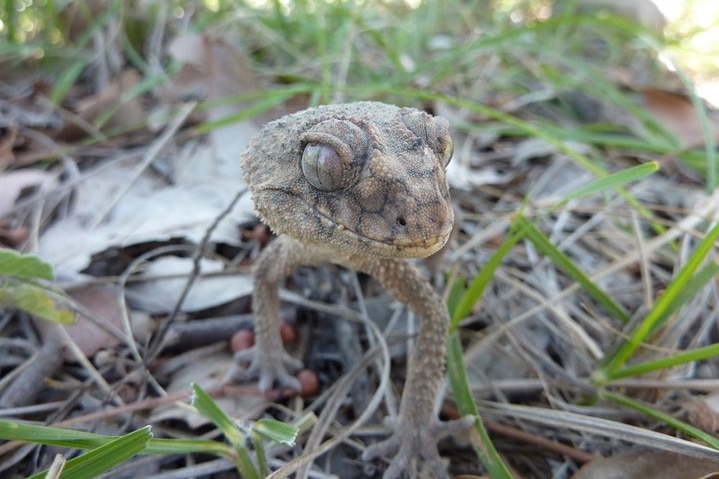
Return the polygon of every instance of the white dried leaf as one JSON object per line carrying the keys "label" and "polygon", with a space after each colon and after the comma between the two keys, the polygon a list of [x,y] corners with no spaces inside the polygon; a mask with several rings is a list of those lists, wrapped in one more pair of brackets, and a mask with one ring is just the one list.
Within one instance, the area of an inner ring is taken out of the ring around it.
{"label": "white dried leaf", "polygon": [[[128,285],[128,298],[134,308],[155,313],[165,313],[173,310],[186,286],[193,267],[193,259],[173,256],[165,256],[152,261],[143,271],[140,277],[149,279]],[[248,275],[234,274],[206,277],[201,276],[196,278],[182,305],[182,311],[197,311],[227,303],[235,299],[251,294],[253,287],[252,278]],[[223,272],[224,263],[218,260],[200,259],[200,274]],[[176,276],[171,278],[151,279],[163,276]]]}

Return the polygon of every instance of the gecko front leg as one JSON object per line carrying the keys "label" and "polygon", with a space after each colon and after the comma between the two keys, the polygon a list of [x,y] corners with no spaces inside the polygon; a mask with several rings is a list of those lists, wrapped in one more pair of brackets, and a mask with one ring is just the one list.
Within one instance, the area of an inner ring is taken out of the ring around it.
{"label": "gecko front leg", "polygon": [[403,471],[407,471],[417,459],[423,460],[438,478],[449,478],[437,448],[438,442],[446,437],[467,429],[474,422],[471,416],[448,422],[440,422],[435,411],[435,404],[444,373],[445,357],[445,344],[450,320],[446,306],[428,282],[412,264],[403,260],[378,258],[370,262],[365,258],[352,258],[347,266],[363,271],[375,277],[395,298],[404,303],[419,315],[421,324],[409,365],[408,374],[401,400],[399,416],[388,421],[393,431],[392,435],[386,440],[371,446],[364,452],[363,459],[368,460],[382,456],[393,457],[383,477],[389,479],[398,478]]}
{"label": "gecko front leg", "polygon": [[279,285],[297,266],[315,264],[313,252],[307,250],[303,244],[287,236],[280,236],[265,249],[256,261],[253,271],[254,280],[253,303],[255,334],[256,338],[254,346],[236,353],[234,357],[235,363],[227,378],[242,381],[259,378],[259,388],[265,392],[275,386],[300,391],[300,383],[294,375],[302,366],[302,362],[287,353],[282,343],[279,326]]}

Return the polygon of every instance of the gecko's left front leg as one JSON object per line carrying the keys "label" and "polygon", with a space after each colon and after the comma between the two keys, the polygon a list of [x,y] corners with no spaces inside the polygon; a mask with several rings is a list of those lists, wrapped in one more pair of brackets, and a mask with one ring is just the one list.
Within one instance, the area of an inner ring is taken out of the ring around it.
{"label": "gecko's left front leg", "polygon": [[424,460],[438,478],[449,478],[446,468],[438,452],[437,444],[441,439],[467,429],[474,422],[471,416],[448,422],[440,422],[434,410],[444,373],[445,357],[445,345],[449,324],[449,316],[446,306],[427,281],[413,265],[404,260],[378,258],[370,261],[366,258],[350,260],[348,266],[365,272],[377,278],[389,292],[415,312],[420,318],[420,328],[410,360],[407,378],[402,396],[398,417],[390,420],[393,431],[392,435],[386,440],[371,446],[364,452],[363,459],[368,460],[381,456],[393,456],[389,467],[384,474],[385,479],[397,478],[418,459]]}

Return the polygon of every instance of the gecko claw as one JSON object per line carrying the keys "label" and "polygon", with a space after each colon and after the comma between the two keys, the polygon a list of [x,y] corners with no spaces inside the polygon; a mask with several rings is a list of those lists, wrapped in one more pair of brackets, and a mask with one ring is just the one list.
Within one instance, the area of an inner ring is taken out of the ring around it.
{"label": "gecko claw", "polygon": [[363,460],[368,461],[381,456],[388,457],[393,457],[388,468],[383,475],[383,479],[397,479],[403,472],[416,468],[419,460],[423,461],[430,469],[437,479],[449,479],[445,463],[439,454],[437,443],[445,438],[463,432],[473,424],[475,417],[467,416],[462,418],[446,422],[433,419],[430,424],[421,426],[414,421],[401,418],[385,420],[385,423],[395,430],[389,438],[367,448],[362,455]]}
{"label": "gecko claw", "polygon": [[273,355],[269,358],[264,357],[257,348],[257,346],[252,347],[235,353],[233,367],[227,375],[227,380],[244,381],[259,379],[258,386],[261,391],[266,392],[275,387],[300,391],[300,382],[292,373],[299,371],[303,365],[301,361],[293,357],[284,351],[280,354]]}

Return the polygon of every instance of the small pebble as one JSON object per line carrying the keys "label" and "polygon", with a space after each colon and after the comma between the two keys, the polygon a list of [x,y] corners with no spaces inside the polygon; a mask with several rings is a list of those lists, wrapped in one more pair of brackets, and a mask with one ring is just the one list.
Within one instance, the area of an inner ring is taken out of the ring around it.
{"label": "small pebble", "polygon": [[314,395],[318,392],[319,388],[319,381],[317,375],[311,370],[307,369],[303,369],[296,376],[300,383],[300,394],[303,396],[307,396]]}
{"label": "small pebble", "polygon": [[296,338],[296,334],[295,327],[286,321],[282,320],[280,322],[280,332],[282,339],[283,344],[288,344],[292,342]]}
{"label": "small pebble", "polygon": [[255,336],[253,332],[247,329],[243,329],[234,333],[231,339],[231,349],[233,353],[251,348],[254,344],[255,340]]}

